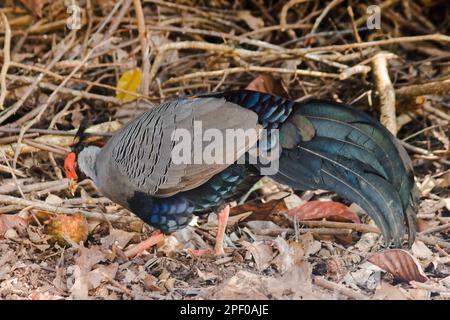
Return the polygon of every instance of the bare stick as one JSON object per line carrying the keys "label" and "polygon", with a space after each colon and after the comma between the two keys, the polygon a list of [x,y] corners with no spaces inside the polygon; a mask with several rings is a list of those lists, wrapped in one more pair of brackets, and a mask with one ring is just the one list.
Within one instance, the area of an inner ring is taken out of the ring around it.
{"label": "bare stick", "polygon": [[3,23],[5,30],[4,44],[3,53],[3,65],[1,69],[0,78],[0,110],[4,110],[4,101],[6,97],[7,92],[6,77],[7,72],[10,65],[10,55],[11,35],[11,31],[6,15],[1,11],[2,24]]}
{"label": "bare stick", "polygon": [[397,132],[396,114],[395,103],[395,92],[391,81],[389,75],[387,60],[388,58],[394,56],[391,54],[382,52],[377,54],[376,54],[373,60],[373,74],[375,79],[375,83],[380,99],[380,122],[395,136]]}
{"label": "bare stick", "polygon": [[109,221],[113,222],[117,221],[121,221],[125,223],[129,223],[135,221],[139,221],[139,219],[134,217],[117,215],[113,214],[104,214],[96,212],[90,212],[78,209],[73,209],[55,206],[51,205],[39,200],[29,200],[6,195],[0,195],[0,203],[11,205],[16,205],[24,207],[32,206],[34,209],[38,209],[50,212],[58,213],[63,214],[76,214],[81,213],[87,218],[99,220],[104,220],[105,216]]}
{"label": "bare stick", "polygon": [[196,72],[179,77],[171,78],[164,82],[164,85],[172,83],[180,82],[191,79],[196,78],[204,77],[221,76],[225,74],[232,74],[237,73],[254,71],[255,72],[277,73],[286,74],[292,74],[296,75],[316,77],[323,78],[339,78],[339,74],[327,73],[323,72],[306,70],[298,69],[276,68],[269,67],[251,66],[246,67],[237,67],[221,70],[210,71],[202,72]]}
{"label": "bare stick", "polygon": [[290,0],[283,6],[280,15],[280,21],[281,31],[287,31],[288,34],[290,38],[294,39],[295,38],[295,34],[293,30],[289,28],[287,28],[287,16],[289,9],[298,4],[308,2],[311,0]]}
{"label": "bare stick", "polygon": [[441,248],[450,249],[450,244],[448,241],[440,240],[439,238],[427,235],[418,234],[417,239],[425,243],[426,244],[435,245],[439,245]]}
{"label": "bare stick", "polygon": [[[34,135],[26,136],[24,136],[25,138],[30,137],[34,137],[36,133],[37,134],[62,135],[60,136],[75,136],[76,134],[76,130],[65,131],[63,130],[41,129],[35,128],[31,128],[27,131],[31,133],[35,133]],[[109,137],[113,135],[113,133],[105,132],[86,132],[85,134],[89,136],[102,136]],[[4,128],[0,128],[0,132],[15,133],[21,132],[19,128],[8,128],[2,127]],[[9,142],[13,142],[16,141],[18,137],[12,137],[13,139]],[[4,142],[2,139],[2,143],[6,143],[6,139]]]}
{"label": "bare stick", "polygon": [[140,0],[133,0],[133,4],[135,11],[137,21],[139,37],[141,48],[141,56],[142,62],[140,63],[144,64],[145,59],[146,41],[146,37],[145,20],[142,8],[142,5]]}
{"label": "bare stick", "polygon": [[376,227],[370,225],[364,224],[351,223],[341,222],[328,221],[322,220],[324,221],[299,221],[299,223],[310,227],[323,227],[327,228],[346,229],[350,229],[358,232],[367,233],[375,233],[380,234],[380,230]]}
{"label": "bare stick", "polygon": [[395,90],[395,93],[398,99],[413,99],[418,96],[425,95],[444,95],[450,93],[450,79],[446,79],[446,80],[430,82],[429,83],[419,84],[408,86],[402,87]]}
{"label": "bare stick", "polygon": [[445,231],[449,229],[450,229],[450,223],[446,223],[448,224],[441,225],[436,227],[430,228],[419,233],[420,235],[424,235],[436,232],[440,232]]}
{"label": "bare stick", "polygon": [[384,40],[369,41],[367,42],[338,45],[333,45],[320,47],[308,48],[292,49],[284,51],[287,54],[304,54],[310,52],[332,52],[343,51],[351,49],[364,48],[368,48],[376,46],[381,46],[402,43],[410,43],[426,41],[431,41],[442,42],[446,43],[450,42],[450,36],[441,34],[432,34],[428,35],[412,36],[392,38]]}
{"label": "bare stick", "polygon": [[333,291],[335,291],[353,299],[360,300],[367,300],[370,298],[369,297],[359,292],[355,291],[340,284],[335,283],[325,279],[322,277],[315,277],[314,280],[314,284],[315,284],[326,289]]}
{"label": "bare stick", "polygon": [[333,0],[323,9],[321,13],[317,18],[310,32],[312,34],[314,34],[318,28],[320,24],[327,14],[336,6],[342,2],[344,1],[342,0]]}

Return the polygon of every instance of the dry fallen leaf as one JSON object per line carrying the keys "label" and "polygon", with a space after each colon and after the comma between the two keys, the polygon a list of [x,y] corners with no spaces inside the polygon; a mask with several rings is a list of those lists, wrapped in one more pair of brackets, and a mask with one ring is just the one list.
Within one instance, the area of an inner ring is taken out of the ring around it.
{"label": "dry fallen leaf", "polygon": [[292,241],[287,241],[280,237],[278,237],[273,241],[280,254],[273,259],[272,264],[274,264],[281,273],[285,273],[286,271],[291,269],[295,265],[299,265],[304,257],[304,249],[302,244],[298,242]]}
{"label": "dry fallen leaf", "polygon": [[327,266],[327,276],[330,280],[334,282],[338,282],[346,275],[348,271],[345,265],[345,261],[344,260],[341,256],[335,255],[336,256],[332,256],[326,260]]}
{"label": "dry fallen leaf", "polygon": [[303,261],[300,265],[295,265],[282,276],[277,278],[251,273],[247,271],[240,271],[221,285],[205,291],[205,296],[209,299],[250,300],[285,299],[313,299],[328,298],[319,295],[312,290],[311,271],[311,266]]}
{"label": "dry fallen leaf", "polygon": [[211,272],[204,272],[197,268],[197,273],[200,279],[201,279],[206,282],[214,280],[218,278],[218,275],[215,274]]}
{"label": "dry fallen leaf", "polygon": [[419,259],[426,260],[424,259],[429,259],[432,257],[433,253],[422,241],[416,240],[413,244],[411,248],[411,250],[414,256]]}
{"label": "dry fallen leaf", "polygon": [[269,300],[265,293],[264,285],[262,282],[262,277],[259,275],[251,273],[247,271],[239,271],[239,272],[220,286],[216,288],[213,288],[212,293],[207,295],[208,299],[231,300]]}
{"label": "dry fallen leaf", "polygon": [[[136,69],[129,70],[123,73],[118,82],[116,88],[119,89],[129,91],[137,94],[138,89],[141,84],[142,78],[142,71],[138,68],[134,68]],[[130,102],[136,100],[136,96],[131,94],[119,91],[116,91],[116,97],[123,102]]]}
{"label": "dry fallen leaf", "polygon": [[247,203],[234,207],[230,209],[230,217],[241,215],[245,213],[252,213],[247,215],[242,219],[243,221],[258,220],[265,221],[269,220],[279,225],[283,225],[286,221],[285,212],[288,211],[285,203],[282,198],[279,200],[272,200],[265,203]]}
{"label": "dry fallen leaf", "polygon": [[280,278],[267,278],[267,290],[272,298],[278,299],[309,300],[328,299],[327,295],[320,295],[313,291],[312,280],[312,268],[310,264],[305,261],[297,263],[291,268]]}
{"label": "dry fallen leaf", "polygon": [[251,90],[256,91],[267,93],[287,98],[289,97],[287,92],[282,84],[281,80],[274,79],[271,75],[264,74],[260,75],[250,82],[246,87],[247,90]]}
{"label": "dry fallen leaf", "polygon": [[170,235],[165,237],[163,244],[157,248],[158,253],[161,252],[165,254],[165,256],[169,257],[173,257],[184,248],[184,243],[180,243],[180,242],[174,235]]}
{"label": "dry fallen leaf", "polygon": [[99,246],[93,246],[89,248],[85,248],[84,246],[79,246],[79,255],[75,260],[76,264],[73,268],[73,283],[70,287],[69,291],[71,294],[70,296],[75,299],[88,299],[89,295],[89,290],[93,288],[96,283],[103,281],[99,279],[101,273],[104,277],[103,273],[114,277],[118,266],[116,263],[105,269],[100,269],[91,275],[90,273],[92,268],[98,263],[106,259],[106,254],[100,250]]}
{"label": "dry fallen leaf", "polygon": [[113,243],[117,242],[117,245],[123,250],[130,241],[136,234],[137,233],[129,232],[119,229],[111,228],[108,236],[101,239],[102,243],[103,244],[108,247],[112,245]]}
{"label": "dry fallen leaf", "polygon": [[99,266],[99,267],[91,271],[86,275],[88,283],[89,289],[94,289],[98,287],[102,282],[106,281],[110,278],[113,279],[118,271],[118,267],[119,267],[118,263],[111,263],[113,264]]}
{"label": "dry fallen leaf", "polygon": [[417,260],[410,254],[406,251],[401,249],[391,249],[376,253],[369,257],[368,261],[372,263],[403,281],[408,282],[412,281],[412,280],[420,282],[426,282],[428,279],[424,273],[421,266]]}
{"label": "dry fallen leaf", "polygon": [[308,232],[304,234],[299,237],[299,242],[303,245],[305,258],[306,257],[308,257],[320,251],[322,245],[320,241],[315,240],[312,234]]}
{"label": "dry fallen leaf", "polygon": [[412,300],[430,300],[431,292],[431,291],[423,289],[410,289],[406,290],[408,294]]}
{"label": "dry fallen leaf", "polygon": [[[351,286],[357,286],[369,289],[370,290],[374,290],[379,287],[380,283],[381,272],[382,270],[377,266],[367,261],[359,265],[357,269],[346,273],[343,278],[343,282]],[[348,256],[342,259],[345,261],[348,261]]]}
{"label": "dry fallen leaf", "polygon": [[301,221],[306,220],[314,220],[327,219],[329,220],[346,222],[350,221],[354,223],[360,223],[359,217],[355,213],[342,203],[329,201],[310,201],[296,208],[289,210],[288,215],[292,217],[297,217],[297,219]]}
{"label": "dry fallen leaf", "polygon": [[263,271],[268,268],[273,257],[273,252],[272,247],[267,244],[263,242],[255,242],[251,244],[247,242],[242,242],[243,246],[252,254],[254,260],[258,271]]}

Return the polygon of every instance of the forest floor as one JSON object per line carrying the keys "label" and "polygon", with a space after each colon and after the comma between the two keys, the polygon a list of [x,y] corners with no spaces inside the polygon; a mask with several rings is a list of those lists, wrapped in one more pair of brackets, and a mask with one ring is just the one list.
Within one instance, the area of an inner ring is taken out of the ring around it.
{"label": "forest floor", "polygon": [[[413,299],[450,299],[450,183],[449,134],[450,112],[450,7],[447,1],[377,1],[381,19],[361,1],[352,1],[352,8],[344,1],[279,1],[123,0],[117,1],[5,0],[0,12],[0,299]],[[74,142],[75,133],[85,118],[89,119],[90,143],[101,144],[125,123],[151,106],[176,96],[249,87],[287,95],[296,101],[317,98],[347,103],[376,117],[399,138],[411,157],[420,194],[417,222],[419,235],[412,247],[395,250],[385,248],[378,229],[361,209],[324,190],[297,193],[268,179],[259,182],[243,205],[234,204],[225,237],[225,254],[219,257],[206,253],[214,248],[217,228],[217,213],[199,217],[193,225],[165,237],[155,245],[133,253],[133,248],[157,232],[129,212],[100,195],[88,179],[80,182],[72,196],[63,168],[64,160]],[[293,219],[287,213],[308,201],[311,220]]]}

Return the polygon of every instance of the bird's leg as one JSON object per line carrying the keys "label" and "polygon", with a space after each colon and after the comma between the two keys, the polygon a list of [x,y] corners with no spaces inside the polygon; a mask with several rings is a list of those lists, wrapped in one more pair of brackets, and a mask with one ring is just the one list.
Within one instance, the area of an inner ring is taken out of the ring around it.
{"label": "bird's leg", "polygon": [[125,250],[125,255],[129,258],[131,258],[139,254],[153,246],[164,240],[164,234],[163,234],[159,231],[157,231],[151,236],[145,240],[131,248],[126,251]]}
{"label": "bird's leg", "polygon": [[225,232],[229,216],[230,211],[230,207],[228,204],[226,207],[221,210],[218,214],[218,228],[216,238],[215,250],[214,248],[215,255],[219,256],[224,255],[223,244]]}

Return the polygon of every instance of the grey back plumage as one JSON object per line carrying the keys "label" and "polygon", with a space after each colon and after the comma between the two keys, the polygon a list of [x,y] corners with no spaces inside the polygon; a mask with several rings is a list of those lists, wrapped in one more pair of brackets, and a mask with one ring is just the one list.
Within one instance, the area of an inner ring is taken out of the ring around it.
{"label": "grey back plumage", "polygon": [[[258,125],[257,115],[253,112],[219,98],[195,98],[175,100],[164,103],[142,114],[128,124],[109,140],[97,157],[96,162],[97,187],[107,196],[123,205],[127,206],[126,200],[136,191],[144,192],[157,197],[167,197],[179,192],[193,189],[205,182],[243,155],[257,140],[249,141],[244,145],[236,145],[231,163],[192,163],[195,156],[193,141],[209,129],[218,129],[225,135],[225,129],[256,129]],[[191,163],[178,163],[173,161],[172,152],[176,142],[172,135],[176,129],[183,129],[190,133],[192,150]],[[202,132],[194,132],[193,121],[200,121],[202,126]]]}

